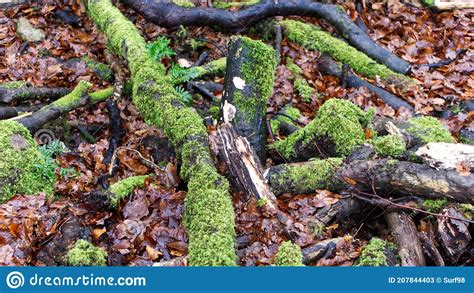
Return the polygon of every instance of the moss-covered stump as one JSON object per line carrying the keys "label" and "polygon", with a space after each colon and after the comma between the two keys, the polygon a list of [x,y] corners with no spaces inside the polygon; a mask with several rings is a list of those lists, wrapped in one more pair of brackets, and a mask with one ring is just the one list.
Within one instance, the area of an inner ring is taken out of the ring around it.
{"label": "moss-covered stump", "polygon": [[133,102],[137,107],[146,122],[163,129],[176,149],[181,162],[181,177],[188,182],[188,191],[185,201],[185,225],[189,238],[189,261],[191,265],[223,266],[236,264],[236,256],[234,248],[234,214],[231,200],[228,191],[228,184],[225,178],[218,174],[211,158],[209,149],[208,136],[201,117],[192,109],[184,106],[179,96],[174,89],[171,79],[163,75],[164,67],[151,59],[147,51],[145,42],[131,21],[125,18],[119,10],[113,6],[109,0],[99,0],[97,1],[87,1],[87,11],[99,29],[103,31],[108,38],[110,49],[116,53],[127,59],[133,82]]}
{"label": "moss-covered stump", "polygon": [[278,152],[285,159],[291,161],[304,161],[314,157],[329,156],[337,157],[349,155],[355,147],[365,142],[365,130],[369,125],[374,113],[372,109],[367,112],[365,112],[349,101],[337,99],[330,99],[320,108],[315,119],[303,128],[295,132],[283,140],[273,144],[272,148]]}
{"label": "moss-covered stump", "polygon": [[347,64],[356,72],[372,79],[379,77],[389,83],[394,84],[403,89],[414,84],[410,78],[395,72],[383,65],[378,63],[374,60],[343,41],[332,36],[327,32],[316,26],[309,24],[293,20],[285,20],[280,22],[288,39],[293,42],[297,43],[308,49],[315,50],[328,55],[340,62]]}
{"label": "moss-covered stump", "polygon": [[73,247],[69,249],[66,255],[66,263],[71,266],[106,266],[107,262],[107,253],[101,248],[95,246],[89,242],[81,239],[77,241]]}
{"label": "moss-covered stump", "polygon": [[298,245],[294,244],[289,241],[286,241],[281,244],[278,249],[276,260],[275,264],[278,266],[304,266],[302,262],[303,261],[303,257],[301,249]]}
{"label": "moss-covered stump", "polygon": [[265,120],[265,114],[267,110],[267,104],[273,90],[276,61],[275,53],[274,49],[261,42],[244,37],[233,37],[230,44],[226,72],[224,88],[224,94],[221,107],[225,113],[226,109],[226,103],[232,104],[236,109],[235,114],[231,122],[238,135],[246,138],[255,151],[260,160],[264,160],[266,151],[265,147],[267,131]]}
{"label": "moss-covered stump", "polygon": [[287,192],[294,194],[299,193],[312,193],[319,189],[326,189],[333,190],[341,184],[335,175],[337,170],[342,164],[342,159],[338,158],[330,158],[323,160],[312,160],[306,163],[299,163],[279,165],[272,167],[265,172],[265,177],[274,194],[277,196]]}
{"label": "moss-covered stump", "polygon": [[355,265],[356,266],[392,266],[396,264],[395,253],[394,254],[395,245],[386,242],[378,238],[372,238],[368,244],[364,246],[358,260]]}
{"label": "moss-covered stump", "polygon": [[52,194],[53,190],[53,186],[51,182],[44,180],[40,170],[35,166],[41,163],[41,156],[33,139],[29,131],[22,125],[14,121],[0,121],[0,204],[6,201],[16,194],[22,194],[33,195],[43,191],[48,194]]}

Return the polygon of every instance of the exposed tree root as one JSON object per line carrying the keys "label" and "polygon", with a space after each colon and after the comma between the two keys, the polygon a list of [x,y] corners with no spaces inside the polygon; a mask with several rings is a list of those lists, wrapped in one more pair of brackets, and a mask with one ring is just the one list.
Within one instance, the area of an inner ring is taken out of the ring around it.
{"label": "exposed tree root", "polygon": [[231,11],[212,8],[184,8],[174,4],[170,1],[154,1],[148,0],[144,1],[124,0],[123,2],[134,9],[148,19],[161,26],[168,27],[174,27],[194,25],[214,25],[226,30],[236,31],[243,30],[255,23],[264,19],[276,16],[286,16],[293,15],[321,17],[330,23],[338,30],[341,35],[345,37],[350,44],[374,59],[384,64],[393,70],[400,73],[407,73],[410,68],[410,64],[375,44],[375,42],[356,25],[351,20],[348,16],[335,5],[320,3],[307,0],[288,0],[282,1],[264,0],[259,3],[235,12]]}

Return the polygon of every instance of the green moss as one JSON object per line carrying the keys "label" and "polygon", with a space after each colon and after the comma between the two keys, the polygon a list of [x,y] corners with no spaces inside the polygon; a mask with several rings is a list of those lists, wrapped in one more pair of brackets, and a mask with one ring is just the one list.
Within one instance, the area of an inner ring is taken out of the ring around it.
{"label": "green moss", "polygon": [[257,206],[260,207],[264,207],[266,205],[267,201],[265,198],[261,198],[257,200]]}
{"label": "green moss", "polygon": [[365,129],[371,121],[374,114],[374,109],[365,112],[349,101],[338,99],[330,99],[324,103],[317,113],[317,117],[305,127],[293,133],[284,140],[276,142],[271,146],[275,149],[285,158],[289,159],[295,157],[295,144],[297,143],[303,146],[311,144],[316,137],[327,137],[335,144],[335,148],[337,155],[342,156],[348,155],[357,146],[365,142]]}
{"label": "green moss", "polygon": [[114,80],[114,74],[112,70],[107,64],[101,63],[88,57],[89,56],[84,56],[80,58],[80,59],[86,63],[87,67],[88,67],[101,78],[106,81],[111,82]]}
{"label": "green moss", "polygon": [[294,86],[297,93],[302,99],[305,102],[311,102],[312,100],[312,96],[316,93],[314,89],[310,86],[309,86],[307,82],[304,78],[300,77],[296,77],[295,81],[294,82]]}
{"label": "green moss", "polygon": [[107,262],[107,253],[101,248],[95,246],[89,242],[81,239],[75,243],[74,247],[69,250],[66,255],[66,264],[73,266],[106,266]]}
{"label": "green moss", "polygon": [[406,145],[404,140],[399,136],[390,134],[385,136],[375,138],[370,142],[374,147],[376,153],[381,157],[385,157],[389,156],[397,158],[403,155],[406,150]]}
{"label": "green moss", "polygon": [[81,80],[77,86],[68,94],[52,103],[55,107],[62,108],[68,108],[73,104],[77,103],[83,96],[92,86],[93,85],[88,82],[83,80]]}
{"label": "green moss", "polygon": [[179,6],[185,7],[186,8],[190,8],[195,7],[195,4],[189,0],[172,0],[173,3]]}
{"label": "green moss", "polygon": [[448,202],[448,200],[446,199],[427,199],[423,201],[423,208],[428,211],[434,213],[439,213]]}
{"label": "green moss", "polygon": [[130,193],[137,187],[141,187],[145,184],[145,179],[151,175],[145,175],[141,176],[132,176],[125,179],[119,181],[113,184],[108,188],[111,193],[110,202],[113,207],[117,207],[121,200],[129,196]]}
{"label": "green moss", "polygon": [[298,191],[302,193],[306,193],[313,192],[319,189],[331,189],[338,184],[334,177],[336,170],[337,172],[338,167],[342,165],[343,159],[339,158],[327,158],[329,159],[320,160],[316,159],[312,160],[305,164],[288,164],[279,172],[271,175],[275,177],[270,178],[270,182],[273,182],[272,185],[276,184],[280,186],[286,186],[290,183],[289,190],[293,191]]}
{"label": "green moss", "polygon": [[435,0],[421,0],[422,4],[426,6],[430,7],[435,5]]}
{"label": "green moss", "polygon": [[287,58],[286,61],[286,66],[289,71],[290,69],[290,71],[294,76],[298,76],[302,74],[303,72],[301,68],[295,63],[293,59],[289,58]]}
{"label": "green moss", "polygon": [[211,158],[208,143],[208,135],[202,119],[193,109],[184,106],[174,88],[172,79],[164,75],[164,67],[152,60],[147,51],[145,42],[133,24],[108,0],[88,1],[87,9],[89,14],[97,25],[109,38],[109,46],[115,52],[122,55],[122,46],[127,48],[125,57],[129,66],[133,83],[133,102],[147,123],[162,128],[176,149],[178,157],[181,162],[181,178],[188,182],[188,192],[185,202],[185,214],[184,219],[189,238],[189,257],[190,265],[196,266],[205,265],[235,265],[236,261],[234,246],[235,233],[234,228],[234,216],[231,199],[228,192],[228,184],[225,178],[219,176]]}
{"label": "green moss", "polygon": [[234,229],[234,212],[232,204],[227,195],[228,185],[227,181],[221,176],[216,173],[208,164],[201,164],[195,170],[197,175],[191,178],[188,184],[188,193],[185,199],[185,210],[184,223],[188,233],[189,241],[189,252],[188,256],[191,264],[202,266],[236,266],[236,257],[234,249],[235,230]]}
{"label": "green moss", "polygon": [[[270,121],[270,125],[273,133],[277,132],[281,123],[288,123],[297,126],[290,118],[280,115],[275,115]],[[297,120],[301,117],[301,115],[300,111],[296,108],[289,106],[285,106],[282,111],[284,113],[292,118],[292,119]]]}
{"label": "green moss", "polygon": [[50,196],[53,192],[53,183],[42,177],[41,171],[35,166],[41,163],[40,154],[35,143],[28,130],[20,124],[14,121],[0,121],[0,202],[4,202],[10,199],[13,195],[18,194],[34,195],[40,192],[44,192]]}
{"label": "green moss", "polygon": [[408,124],[407,132],[424,143],[437,142],[446,142],[450,143],[455,142],[449,131],[442,125],[440,121],[433,117],[424,116],[422,117],[409,118],[407,122]]}
{"label": "green moss", "polygon": [[213,2],[213,6],[216,8],[223,9],[227,9],[235,7],[250,6],[256,4],[260,2],[260,0],[246,0],[248,1],[236,2],[225,2],[219,1]]}
{"label": "green moss", "polygon": [[276,265],[279,266],[304,266],[302,262],[303,258],[301,249],[298,245],[294,244],[289,241],[286,241],[281,244],[278,250],[276,258]]}
{"label": "green moss", "polygon": [[219,115],[220,109],[220,107],[218,106],[211,106],[209,109],[209,113],[212,117],[212,118],[217,120]]}
{"label": "green moss", "polygon": [[355,266],[386,266],[388,265],[385,253],[388,248],[388,243],[378,238],[373,237],[370,241],[362,250],[361,254]]}
{"label": "green moss", "polygon": [[378,63],[363,53],[359,51],[345,42],[332,36],[318,27],[313,25],[293,20],[285,20],[280,22],[285,30],[285,34],[290,41],[298,43],[308,49],[316,50],[323,53],[330,55],[337,61],[347,64],[357,72],[370,78],[374,78],[377,76],[385,80],[406,84],[412,84],[413,82],[410,78],[394,72],[385,66]]}
{"label": "green moss", "polygon": [[113,95],[114,89],[113,87],[109,87],[107,88],[93,92],[89,94],[90,100],[91,103],[95,103],[105,101],[105,100]]}
{"label": "green moss", "polygon": [[[212,61],[202,66],[199,66],[191,68],[192,71],[191,76],[192,74],[192,79],[195,79],[200,78],[206,76],[210,76],[225,72],[225,71],[227,60],[226,56]],[[181,78],[177,79],[172,81],[174,85],[178,85],[186,81]]]}
{"label": "green moss", "polygon": [[256,108],[261,110],[260,116],[264,116],[266,111],[266,105],[273,91],[275,69],[276,67],[276,58],[274,49],[260,41],[253,40],[248,37],[232,37],[233,41],[240,40],[245,48],[240,54],[244,54],[243,59],[246,61],[242,64],[241,71],[242,75],[241,78],[246,82],[246,86],[253,86],[256,90],[251,92],[255,92],[257,96],[253,97],[247,97],[243,98],[240,91],[236,91],[234,94],[234,103],[239,110],[248,113],[254,113]]}
{"label": "green moss", "polygon": [[473,218],[474,210],[474,205],[468,204],[458,204],[458,208],[464,213],[465,217],[469,218],[467,219],[471,219]]}
{"label": "green moss", "polygon": [[29,86],[29,83],[26,81],[8,81],[10,82],[5,82],[1,84],[0,83],[0,88],[9,89],[16,89]]}

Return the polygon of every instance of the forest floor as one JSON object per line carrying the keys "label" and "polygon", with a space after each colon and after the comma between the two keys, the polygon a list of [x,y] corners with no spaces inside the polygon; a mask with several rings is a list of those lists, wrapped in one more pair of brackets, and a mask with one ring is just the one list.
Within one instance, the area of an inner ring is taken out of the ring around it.
{"label": "forest floor", "polygon": [[[145,124],[128,96],[118,103],[125,133],[121,151],[117,152],[120,162],[118,174],[108,180],[109,184],[133,175],[157,174],[115,209],[97,210],[93,198],[83,196],[99,188],[97,178],[108,171],[109,166],[102,163],[111,133],[105,103],[80,108],[43,127],[52,131],[56,139],[62,141],[69,150],[56,157],[61,168],[73,168],[75,173],[64,176],[58,174],[55,186],[56,199],[52,200],[43,195],[34,196],[18,195],[0,206],[0,265],[61,265],[67,249],[79,238],[88,239],[108,252],[108,265],[150,266],[157,262],[187,255],[187,235],[182,223],[186,185],[179,182],[178,166],[172,150],[164,142],[158,148],[145,143],[165,136],[160,130]],[[410,74],[418,83],[417,90],[397,94],[415,107],[416,113],[438,117],[456,138],[462,127],[474,131],[473,114],[460,110],[459,103],[474,98],[474,66],[473,17],[472,10],[434,13],[427,9],[400,4],[389,7],[375,3],[369,6],[361,16],[369,30],[369,35],[380,45],[413,64],[425,64],[456,57],[458,48],[465,50],[454,62],[441,68],[415,67]],[[72,87],[82,80],[90,81],[97,90],[110,86],[82,62],[68,63],[70,59],[86,56],[105,63],[106,38],[97,31],[81,5],[46,4],[41,6],[18,6],[0,11],[0,83],[15,80],[26,80],[38,87]],[[406,119],[408,112],[397,112],[365,88],[343,88],[336,77],[325,76],[318,71],[314,62],[320,54],[283,39],[281,63],[277,68],[273,95],[267,109],[276,113],[288,103],[298,108],[305,117],[300,121],[308,123],[325,100],[332,98],[346,98],[365,109],[375,107],[377,115]],[[236,213],[237,248],[240,266],[272,265],[279,245],[285,238],[276,218],[263,214],[255,199],[235,192],[233,202]],[[375,235],[388,240],[392,237],[383,216],[384,210],[374,207],[371,212],[346,223],[327,226],[320,230],[317,226],[307,235],[299,235],[300,242],[306,246],[329,238],[342,237],[348,238],[332,257],[323,258],[313,264],[317,266],[339,266],[352,265],[359,255],[363,245]],[[119,5],[126,16],[136,24],[146,41],[153,41],[159,36],[167,36],[176,55],[163,60],[167,67],[181,58],[193,63],[203,51],[209,52],[209,61],[225,56],[230,35],[207,27],[193,27],[170,30],[152,24],[139,15]],[[278,198],[279,208],[310,228],[316,211],[339,200],[340,196],[324,189],[311,194]],[[295,92],[289,71],[284,64],[287,58],[293,59],[303,70],[303,75],[316,93],[309,99],[304,99]],[[16,32],[16,22],[24,16],[36,27],[44,30],[46,37],[42,42],[25,44]],[[208,112],[212,103],[196,94],[190,104],[204,113]],[[142,156],[150,160],[157,157],[166,158],[168,165],[160,170],[143,163]],[[68,11],[77,18],[77,23],[67,24],[57,11]],[[319,19],[294,17],[333,31],[331,27]],[[96,142],[87,141],[75,125],[84,125]],[[358,16],[354,4],[347,2],[344,6],[352,18]],[[223,84],[223,76],[215,76],[212,81]],[[279,159],[270,157],[265,165],[270,166]],[[221,97],[222,92],[214,92],[214,96]],[[203,42],[192,38],[208,40]]]}

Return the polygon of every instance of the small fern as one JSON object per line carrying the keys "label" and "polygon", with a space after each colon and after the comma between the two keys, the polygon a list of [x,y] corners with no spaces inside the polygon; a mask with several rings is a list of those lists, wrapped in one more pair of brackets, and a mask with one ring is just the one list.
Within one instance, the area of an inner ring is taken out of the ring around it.
{"label": "small fern", "polygon": [[184,68],[179,65],[180,64],[174,63],[168,70],[168,75],[175,79],[181,80],[182,82],[186,82],[197,77],[198,75],[198,71],[194,68]]}
{"label": "small fern", "polygon": [[189,105],[192,101],[192,95],[182,87],[180,86],[181,87],[176,87],[176,91],[180,96],[184,104]]}
{"label": "small fern", "polygon": [[72,168],[62,168],[57,164],[56,157],[65,151],[66,149],[62,143],[62,142],[58,140],[54,140],[48,144],[40,147],[38,149],[41,155],[41,162],[35,165],[35,166],[45,179],[53,183],[56,179],[56,171],[58,171],[61,177],[64,177],[77,174],[76,170]]}
{"label": "small fern", "polygon": [[163,37],[159,37],[152,43],[148,43],[147,46],[146,46],[150,55],[154,60],[159,62],[163,58],[167,57],[171,57],[175,55],[175,52],[169,47],[170,41],[169,39]]}

